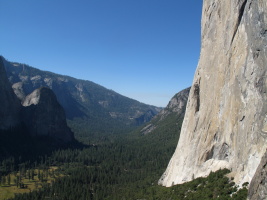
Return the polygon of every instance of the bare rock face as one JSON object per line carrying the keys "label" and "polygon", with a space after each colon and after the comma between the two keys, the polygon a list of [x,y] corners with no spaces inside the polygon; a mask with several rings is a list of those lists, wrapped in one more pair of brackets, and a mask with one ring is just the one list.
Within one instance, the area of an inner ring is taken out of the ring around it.
{"label": "bare rock face", "polygon": [[250,182],[266,150],[267,128],[267,81],[266,77],[267,65],[267,0],[204,0],[202,15],[202,45],[200,58],[190,93],[185,116],[177,148],[165,172],[159,181],[164,187],[189,181],[193,178],[209,175],[210,171],[215,171],[221,168],[227,168],[232,170],[232,175],[237,183]]}
{"label": "bare rock face", "polygon": [[185,111],[185,109],[187,102],[190,90],[190,88],[187,88],[183,90],[176,94],[175,95],[169,102],[166,108],[161,111],[161,112],[157,115],[161,117],[159,118],[162,120],[168,115],[173,112],[177,113],[178,115],[182,115]]}
{"label": "bare rock face", "polygon": [[[13,85],[13,90],[7,76],[4,65],[5,60],[1,56],[0,59],[0,125],[0,129],[8,129],[15,126],[20,125],[23,121],[27,128],[32,135],[43,136],[49,136],[56,139],[60,140],[62,142],[69,142],[74,139],[73,134],[67,125],[66,120],[65,113],[63,109],[57,100],[55,96],[51,89],[45,88],[41,88],[37,89],[29,95],[25,97],[24,93],[22,91],[22,85],[19,83]],[[25,100],[21,103],[16,94]]]}
{"label": "bare rock face", "polygon": [[141,130],[141,134],[145,135],[150,133],[157,128],[157,125],[162,121],[167,118],[170,114],[174,114],[177,116],[182,118],[184,116],[185,112],[185,110],[189,94],[190,88],[187,88],[183,90],[174,95],[170,101],[169,101],[168,105],[155,116],[154,119]]}
{"label": "bare rock face", "polygon": [[3,129],[7,129],[11,127],[13,127],[19,124],[20,122],[20,103],[13,91],[11,86],[7,78],[2,57],[0,57],[0,107],[0,128]]}
{"label": "bare rock face", "polygon": [[250,185],[248,197],[251,200],[266,200],[267,194],[267,150],[262,158],[262,159],[252,180]]}
{"label": "bare rock face", "polygon": [[33,91],[32,93],[25,97],[25,100],[23,101],[24,111],[23,109],[24,118],[23,120],[32,135],[37,136],[49,136],[64,142],[69,142],[73,140],[73,134],[68,127],[66,122],[66,118],[64,110],[58,102],[56,97],[52,90],[48,88],[43,87]]}

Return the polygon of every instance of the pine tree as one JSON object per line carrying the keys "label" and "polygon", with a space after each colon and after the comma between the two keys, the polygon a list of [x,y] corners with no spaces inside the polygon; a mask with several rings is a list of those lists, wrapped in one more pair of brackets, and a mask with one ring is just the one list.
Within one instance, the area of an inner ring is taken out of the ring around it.
{"label": "pine tree", "polygon": [[40,176],[40,181],[43,182],[44,182],[44,173],[41,173]]}
{"label": "pine tree", "polygon": [[11,183],[11,178],[10,174],[8,174],[7,180],[9,187]]}
{"label": "pine tree", "polygon": [[26,172],[28,180],[30,181],[31,177],[31,175],[30,170],[26,170],[28,171]]}
{"label": "pine tree", "polygon": [[1,182],[2,182],[2,186],[6,184],[6,176],[3,176]]}
{"label": "pine tree", "polygon": [[31,169],[31,179],[34,180],[34,169]]}
{"label": "pine tree", "polygon": [[41,177],[40,168],[39,170],[38,168],[38,178],[40,181]]}
{"label": "pine tree", "polygon": [[17,179],[18,178],[14,177],[13,181],[16,186],[17,184]]}
{"label": "pine tree", "polygon": [[18,176],[16,176],[16,183],[17,189],[19,187],[20,177]]}

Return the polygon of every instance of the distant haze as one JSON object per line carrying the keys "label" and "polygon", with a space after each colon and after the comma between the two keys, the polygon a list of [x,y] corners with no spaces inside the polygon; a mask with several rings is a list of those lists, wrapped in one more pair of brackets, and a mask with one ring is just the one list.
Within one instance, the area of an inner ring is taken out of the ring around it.
{"label": "distant haze", "polygon": [[81,0],[74,1],[66,0],[28,0],[22,1],[10,0],[0,2],[1,42],[0,54],[11,61],[25,63],[37,68],[61,74],[92,81],[126,96],[148,104],[165,107],[174,94],[191,85],[199,57],[200,47],[200,26],[202,1],[184,0]]}

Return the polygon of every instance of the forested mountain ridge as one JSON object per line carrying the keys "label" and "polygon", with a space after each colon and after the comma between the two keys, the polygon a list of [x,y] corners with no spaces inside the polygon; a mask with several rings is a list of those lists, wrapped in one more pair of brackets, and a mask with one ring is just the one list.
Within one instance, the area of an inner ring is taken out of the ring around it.
{"label": "forested mountain ridge", "polygon": [[84,135],[89,134],[123,132],[131,128],[142,124],[151,120],[161,109],[157,107],[138,102],[138,101],[125,97],[113,91],[103,87],[90,81],[76,79],[71,77],[40,70],[26,65],[7,61],[3,58],[8,77],[17,96],[22,100],[30,93],[37,88],[44,86],[48,87],[53,90],[56,95],[58,100],[65,110],[69,125],[77,134]]}
{"label": "forested mountain ridge", "polygon": [[186,108],[188,98],[190,90],[190,87],[179,92],[173,96],[166,107],[166,108],[162,109],[153,119],[142,128],[140,132],[145,135],[151,133],[158,131],[164,131],[171,130],[171,132],[178,132],[177,128],[180,127],[179,122],[183,120]]}

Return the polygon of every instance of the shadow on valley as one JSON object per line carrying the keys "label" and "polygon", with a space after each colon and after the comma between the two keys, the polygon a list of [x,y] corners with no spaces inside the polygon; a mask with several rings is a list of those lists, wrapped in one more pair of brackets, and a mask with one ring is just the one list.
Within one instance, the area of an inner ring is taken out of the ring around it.
{"label": "shadow on valley", "polygon": [[[14,129],[5,132],[1,132],[1,136],[9,134],[13,136],[1,141],[1,151],[5,150],[5,155],[10,157],[12,153],[14,158],[18,159],[18,164],[16,169],[12,165],[12,156],[2,162],[1,169],[10,169],[4,174],[0,175],[5,182],[2,186],[16,187],[14,182],[8,183],[9,172],[20,174],[21,180],[26,180],[31,171],[34,173],[35,181],[42,186],[28,193],[18,194],[5,199],[24,200],[62,199],[71,200],[98,200],[107,199],[114,200],[125,199],[129,200],[144,199],[174,200],[185,199],[189,200],[202,199],[212,199],[217,196],[222,200],[231,199],[240,200],[245,199],[247,192],[246,186],[237,193],[237,188],[231,179],[224,177],[230,170],[221,170],[215,173],[211,173],[207,178],[199,178],[186,184],[179,185],[167,188],[158,185],[158,180],[166,167],[171,156],[174,152],[181,128],[182,120],[179,120],[176,128],[169,128],[172,123],[172,118],[170,118],[155,131],[151,134],[144,135],[140,133],[140,128],[129,134],[116,134],[107,136],[104,141],[86,146],[76,141],[65,146],[49,139],[39,138],[32,138],[20,127],[18,131]],[[55,174],[57,174],[53,181],[49,181]],[[14,139],[19,142],[14,143]],[[24,162],[19,160],[24,158]]]}
{"label": "shadow on valley", "polygon": [[42,164],[44,157],[49,157],[54,152],[58,150],[71,149],[78,149],[89,148],[89,145],[86,145],[76,140],[69,143],[65,143],[60,140],[51,137],[45,136],[33,136],[29,134],[27,128],[22,124],[18,126],[11,128],[8,130],[0,130],[0,164],[2,163],[0,170],[0,175],[8,173],[18,169],[19,164],[23,163],[27,163],[32,166],[35,165]]}

